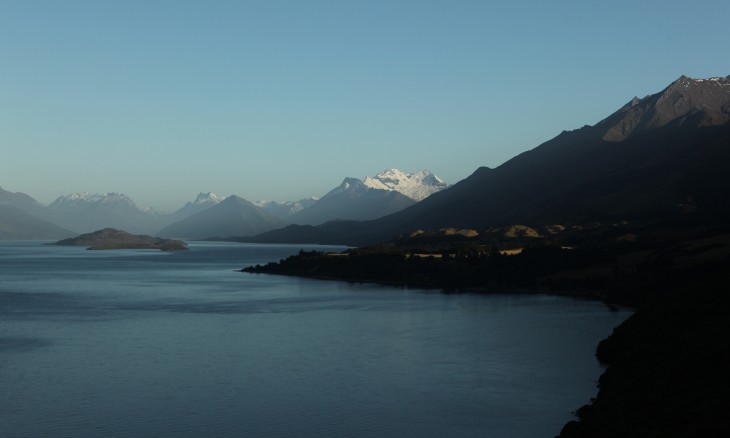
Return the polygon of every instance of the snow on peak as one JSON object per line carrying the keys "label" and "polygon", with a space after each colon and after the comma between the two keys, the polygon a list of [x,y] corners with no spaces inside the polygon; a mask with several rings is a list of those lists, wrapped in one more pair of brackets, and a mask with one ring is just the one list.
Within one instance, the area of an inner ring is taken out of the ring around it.
{"label": "snow on peak", "polygon": [[98,202],[109,204],[118,203],[124,203],[134,205],[132,198],[126,195],[114,192],[104,194]]}
{"label": "snow on peak", "polygon": [[84,204],[101,204],[105,205],[118,204],[126,204],[131,206],[135,206],[134,201],[129,196],[119,193],[111,192],[103,194],[87,192],[76,192],[68,195],[58,197],[51,205],[56,207],[61,206],[76,206]]}
{"label": "snow on peak", "polygon": [[380,173],[373,177],[367,176],[363,182],[367,187],[376,189],[385,190],[396,191],[417,201],[422,200],[434,193],[449,187],[445,182],[428,170],[423,170],[416,173],[407,173],[394,168],[390,168]]}
{"label": "snow on peak", "polygon": [[197,196],[193,204],[200,205],[214,205],[219,203],[225,199],[225,198],[215,193],[211,192],[206,193],[200,192]]}
{"label": "snow on peak", "polygon": [[687,88],[699,86],[708,86],[730,87],[730,76],[726,77],[717,77],[703,78],[697,79],[689,77],[683,75],[676,81],[672,85],[682,86],[683,88]]}
{"label": "snow on peak", "polygon": [[98,193],[84,192],[76,192],[57,198],[56,202],[70,203],[91,202],[95,202],[100,200],[104,195]]}
{"label": "snow on peak", "polygon": [[278,217],[285,218],[310,206],[316,202],[319,198],[315,197],[311,197],[307,198],[303,198],[297,201],[288,201],[282,202],[263,200],[255,201],[254,204],[259,207],[264,209]]}

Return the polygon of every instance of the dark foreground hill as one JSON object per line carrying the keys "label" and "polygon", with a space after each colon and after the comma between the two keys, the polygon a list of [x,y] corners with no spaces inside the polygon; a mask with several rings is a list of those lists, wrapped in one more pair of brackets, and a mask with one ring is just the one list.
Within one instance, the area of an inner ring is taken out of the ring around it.
{"label": "dark foreground hill", "polygon": [[609,366],[600,379],[599,392],[592,404],[576,410],[577,419],[564,427],[561,437],[685,437],[730,436],[730,328],[730,299],[726,296],[730,286],[730,225],[723,230],[639,227],[626,224],[567,230],[557,225],[544,229],[515,226],[479,233],[474,230],[447,230],[413,233],[382,245],[351,249],[343,253],[302,252],[279,262],[244,268],[244,272],[290,275],[352,281],[373,281],[407,286],[440,288],[449,291],[547,293],[556,293],[606,299],[610,305],[621,303],[637,306],[639,310],[598,346],[598,359]]}
{"label": "dark foreground hill", "polygon": [[[451,187],[397,213],[372,221],[350,223],[346,226],[322,227],[319,234],[303,228],[311,236],[321,235],[314,243],[335,243],[355,245],[374,244],[417,229],[460,228],[480,228],[509,223],[543,224],[630,221],[677,223],[719,223],[730,220],[730,123],[730,78],[696,80],[682,77],[660,92],[642,99],[636,98],[598,124],[563,133],[532,150],[519,155],[494,169],[480,168],[469,177]],[[257,241],[277,240],[274,232]]]}
{"label": "dark foreground hill", "polygon": [[577,410],[578,421],[568,423],[560,433],[561,438],[589,437],[594,438],[620,437],[625,438],[662,437],[675,438],[730,436],[730,335],[730,301],[726,295],[730,285],[730,259],[677,273],[668,270],[664,281],[648,285],[654,292],[651,303],[644,306],[625,322],[614,330],[613,334],[599,345],[597,355],[600,361],[609,365],[599,382],[599,392],[591,404]]}

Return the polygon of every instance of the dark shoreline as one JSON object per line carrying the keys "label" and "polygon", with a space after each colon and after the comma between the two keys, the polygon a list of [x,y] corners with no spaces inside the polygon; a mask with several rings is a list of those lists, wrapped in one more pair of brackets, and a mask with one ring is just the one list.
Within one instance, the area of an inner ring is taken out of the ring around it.
{"label": "dark shoreline", "polygon": [[[607,367],[600,378],[597,393],[590,404],[576,408],[576,420],[565,424],[559,437],[685,437],[726,436],[730,435],[730,419],[726,418],[730,408],[730,320],[730,299],[723,294],[730,289],[730,241],[728,234],[656,247],[636,266],[616,264],[612,278],[567,278],[559,272],[543,272],[542,266],[556,266],[549,250],[540,257],[524,260],[538,260],[537,265],[520,263],[518,256],[498,260],[515,265],[508,269],[528,268],[537,284],[524,285],[525,277],[504,277],[517,280],[515,284],[488,284],[481,287],[429,282],[428,277],[418,277],[418,270],[410,271],[411,279],[398,281],[350,275],[358,269],[369,266],[379,275],[378,267],[392,268],[398,264],[392,254],[369,255],[365,257],[336,257],[304,252],[279,262],[243,268],[242,272],[271,274],[432,290],[442,293],[476,293],[553,295],[602,301],[612,310],[623,305],[635,309],[634,313],[597,346],[596,358]],[[436,259],[415,261],[432,268],[438,266]],[[438,278],[437,269],[429,271]],[[573,287],[560,289],[562,283]],[[589,266],[584,271],[589,273],[593,267]]]}
{"label": "dark shoreline", "polygon": [[248,271],[244,268],[236,271],[261,275],[279,275],[304,278],[327,281],[336,281],[361,284],[372,284],[404,289],[418,289],[446,295],[455,294],[501,294],[562,296],[562,297],[593,300],[602,302],[610,307],[622,307],[636,309],[636,306],[628,304],[621,304],[610,302],[608,294],[595,290],[553,290],[547,287],[519,288],[502,287],[496,288],[478,288],[474,287],[468,288],[452,289],[435,286],[422,285],[402,282],[383,281],[368,279],[350,278],[346,279],[332,276],[316,275],[308,275],[293,273],[284,273],[254,272]]}
{"label": "dark shoreline", "polygon": [[730,301],[726,295],[730,285],[730,264],[726,261],[694,271],[693,275],[677,278],[673,285],[668,286],[616,328],[610,336],[598,344],[596,357],[608,367],[600,377],[598,394],[591,402],[576,411],[577,420],[567,423],[559,436],[564,438],[583,437],[709,437],[730,435],[730,396],[730,335]]}

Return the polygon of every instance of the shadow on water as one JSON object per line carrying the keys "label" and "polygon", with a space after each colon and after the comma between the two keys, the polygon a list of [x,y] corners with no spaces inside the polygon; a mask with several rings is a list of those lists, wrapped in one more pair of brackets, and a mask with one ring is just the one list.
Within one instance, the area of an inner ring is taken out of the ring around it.
{"label": "shadow on water", "polygon": [[13,353],[30,351],[39,348],[50,346],[52,343],[46,340],[37,338],[11,337],[0,337],[0,352],[13,352]]}
{"label": "shadow on water", "polygon": [[39,311],[71,307],[76,300],[72,298],[67,294],[51,292],[37,292],[31,293],[4,291],[0,291],[0,315],[14,314],[20,311],[24,313],[29,312]]}
{"label": "shadow on water", "polygon": [[111,319],[110,310],[80,299],[70,294],[51,292],[35,292],[31,293],[0,291],[0,319],[13,320],[27,320],[44,319],[49,317],[55,320],[61,319],[68,322],[91,322]]}
{"label": "shadow on water", "polygon": [[425,304],[416,304],[409,302],[400,304],[396,301],[384,301],[381,296],[374,300],[356,300],[348,296],[320,298],[310,297],[273,298],[249,300],[229,300],[182,302],[173,302],[169,300],[159,300],[130,303],[120,303],[113,307],[119,310],[130,311],[156,311],[201,314],[263,314],[286,313],[300,313],[316,311],[404,311],[403,306],[407,306],[409,311],[425,310],[429,307]]}

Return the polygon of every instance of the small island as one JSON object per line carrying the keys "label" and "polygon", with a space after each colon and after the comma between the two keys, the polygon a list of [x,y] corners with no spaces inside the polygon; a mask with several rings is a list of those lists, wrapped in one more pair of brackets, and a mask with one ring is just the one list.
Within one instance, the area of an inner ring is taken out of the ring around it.
{"label": "small island", "polygon": [[87,246],[89,250],[135,249],[158,249],[162,251],[181,251],[188,250],[187,244],[181,240],[167,239],[145,235],[134,235],[122,230],[118,230],[113,228],[107,228],[89,233],[83,234],[73,238],[63,239],[51,245],[74,246]]}

